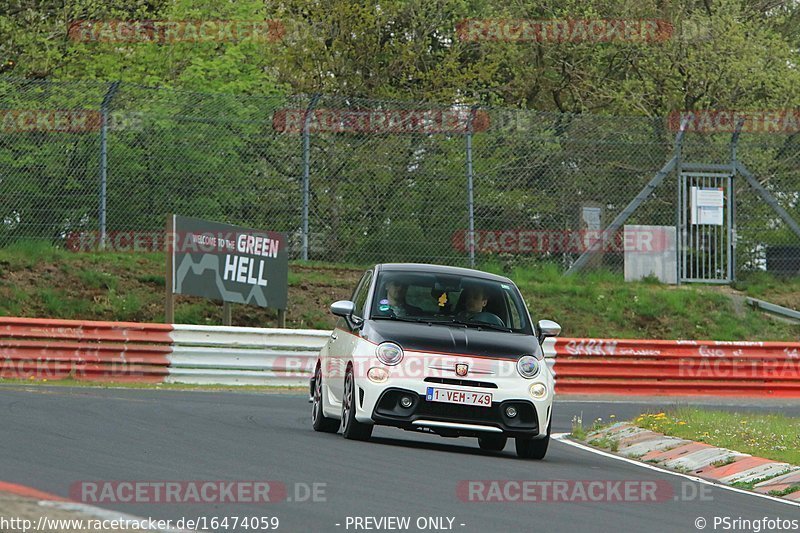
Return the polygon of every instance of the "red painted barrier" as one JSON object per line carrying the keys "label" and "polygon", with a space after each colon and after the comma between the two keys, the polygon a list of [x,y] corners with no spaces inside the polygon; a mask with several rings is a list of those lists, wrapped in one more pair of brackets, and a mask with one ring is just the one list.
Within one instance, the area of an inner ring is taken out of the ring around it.
{"label": "red painted barrier", "polygon": [[546,351],[555,356],[556,392],[568,394],[692,395],[800,397],[800,343],[759,342],[634,340],[560,338]]}
{"label": "red painted barrier", "polygon": [[0,317],[0,338],[27,338],[121,342],[163,343],[168,344],[172,342],[169,334],[173,329],[172,325],[123,322],[84,321]]}
{"label": "red painted barrier", "polygon": [[68,378],[91,381],[122,381],[162,382],[169,373],[169,356],[172,352],[171,325],[110,322],[34,319],[0,317],[0,378],[11,379],[23,379],[56,380]]}

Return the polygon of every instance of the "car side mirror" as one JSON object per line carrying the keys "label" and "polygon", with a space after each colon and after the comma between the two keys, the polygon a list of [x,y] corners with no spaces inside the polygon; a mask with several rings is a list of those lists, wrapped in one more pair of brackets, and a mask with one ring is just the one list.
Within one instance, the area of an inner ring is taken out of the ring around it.
{"label": "car side mirror", "polygon": [[547,338],[554,337],[558,336],[561,332],[561,326],[557,323],[551,320],[540,320],[537,324],[537,328],[539,332],[539,338],[540,342]]}
{"label": "car side mirror", "polygon": [[340,300],[333,303],[330,307],[332,314],[348,319],[352,316],[355,310],[355,305],[352,301],[346,300]]}

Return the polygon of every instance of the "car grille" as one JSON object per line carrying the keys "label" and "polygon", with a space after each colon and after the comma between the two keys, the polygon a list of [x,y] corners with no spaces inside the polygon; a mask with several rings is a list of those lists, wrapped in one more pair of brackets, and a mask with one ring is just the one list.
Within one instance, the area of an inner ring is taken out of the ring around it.
{"label": "car grille", "polygon": [[426,382],[470,387],[485,388],[490,388],[497,389],[498,387],[495,383],[479,381],[459,379],[449,378],[428,377],[423,380]]}
{"label": "car grille", "polygon": [[416,413],[422,417],[432,417],[476,421],[491,421],[495,422],[500,421],[499,404],[494,404],[490,407],[452,404],[441,402],[431,402],[425,401],[423,396]]}

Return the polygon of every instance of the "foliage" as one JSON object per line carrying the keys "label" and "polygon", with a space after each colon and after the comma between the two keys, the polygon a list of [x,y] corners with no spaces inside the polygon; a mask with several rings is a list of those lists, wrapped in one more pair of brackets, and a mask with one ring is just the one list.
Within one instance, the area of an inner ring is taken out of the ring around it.
{"label": "foliage", "polygon": [[[66,79],[117,80],[224,92],[272,94],[278,92],[343,94],[363,97],[417,99],[488,104],[570,112],[597,112],[659,116],[676,109],[789,107],[798,104],[798,74],[793,59],[798,37],[800,6],[737,0],[659,2],[620,0],[562,0],[547,4],[526,0],[505,6],[483,0],[394,0],[375,2],[284,0],[268,4],[255,0],[224,2],[220,0],[113,0],[76,0],[65,4],[56,0],[12,0],[0,9],[0,59],[14,59],[17,75]],[[458,36],[459,24],[468,19],[490,20],[622,18],[662,19],[674,28],[668,39],[654,42],[522,42],[486,39],[472,42]],[[124,43],[78,42],[67,38],[69,23],[78,20],[143,20],[279,20],[286,29],[282,37],[265,43],[246,38],[236,42]]]}
{"label": "foliage", "polygon": [[[108,141],[108,222],[110,230],[161,230],[168,212],[290,232],[295,250],[299,239],[303,161],[301,135],[274,127],[276,110],[307,110],[312,100],[299,94],[326,94],[315,107],[356,111],[440,109],[479,104],[487,110],[492,127],[473,136],[475,211],[479,230],[572,230],[577,228],[580,208],[588,203],[604,206],[603,223],[608,224],[671,156],[674,135],[659,117],[684,109],[785,109],[800,104],[800,79],[795,59],[800,5],[733,0],[696,1],[562,0],[547,5],[527,0],[504,6],[484,0],[394,0],[375,2],[284,0],[268,4],[255,0],[112,0],[10,0],[0,8],[0,103],[7,109],[99,109],[114,80],[123,82],[110,100],[112,126]],[[466,151],[462,134],[349,134],[316,132],[310,148],[312,258],[331,261],[400,260],[466,262],[466,254],[453,252],[453,236],[467,228]],[[61,242],[68,233],[98,228],[100,139],[95,133],[4,132],[0,139],[0,243],[33,237]],[[465,20],[566,19],[621,18],[663,19],[675,28],[669,39],[657,42],[524,42],[464,39],[458,29]],[[207,42],[78,42],[67,35],[71,21],[143,20],[279,20],[286,32],[266,41],[248,38]],[[739,156],[791,214],[798,218],[798,136],[745,134]],[[741,269],[762,270],[768,248],[799,241],[741,178],[735,184],[739,217],[737,259]],[[639,209],[629,223],[674,225],[675,181],[671,176]],[[690,137],[684,149],[685,160],[720,163],[727,159],[729,134]],[[537,258],[567,267],[577,255],[567,252]]]}

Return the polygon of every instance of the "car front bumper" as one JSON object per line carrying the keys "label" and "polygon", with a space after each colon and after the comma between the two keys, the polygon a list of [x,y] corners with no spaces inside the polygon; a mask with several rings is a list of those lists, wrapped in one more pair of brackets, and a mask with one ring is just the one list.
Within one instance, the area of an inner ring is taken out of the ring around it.
{"label": "car front bumper", "polygon": [[[372,382],[364,373],[356,376],[357,395],[356,417],[360,422],[398,427],[403,429],[430,431],[446,436],[501,436],[528,438],[544,438],[547,434],[554,395],[554,381],[552,373],[543,360],[539,375],[532,379],[521,378],[516,370],[516,362],[507,360],[484,360],[469,368],[484,371],[461,378],[455,375],[455,362],[463,362],[463,357],[438,355],[435,364],[428,358],[414,366],[423,371],[410,375],[407,367],[388,367],[389,378],[383,383]],[[426,395],[428,387],[492,394],[492,406],[480,406],[428,401]],[[548,392],[541,398],[534,398],[529,389],[534,383],[544,384]],[[400,399],[404,396],[410,397],[413,403],[407,408],[400,406]],[[517,411],[515,418],[507,416],[505,409],[513,405]],[[411,357],[406,353],[405,365],[412,364]]]}
{"label": "car front bumper", "polygon": [[[538,437],[542,433],[536,408],[530,400],[511,399],[500,402],[493,402],[491,406],[479,406],[427,401],[425,394],[419,394],[411,390],[393,387],[383,391],[376,402],[371,418],[374,423],[412,430],[426,430],[453,436],[486,436],[494,434],[516,437]],[[406,396],[414,400],[409,408],[401,407],[399,399]],[[513,406],[518,413],[513,417],[507,416],[505,411],[508,406]]]}

